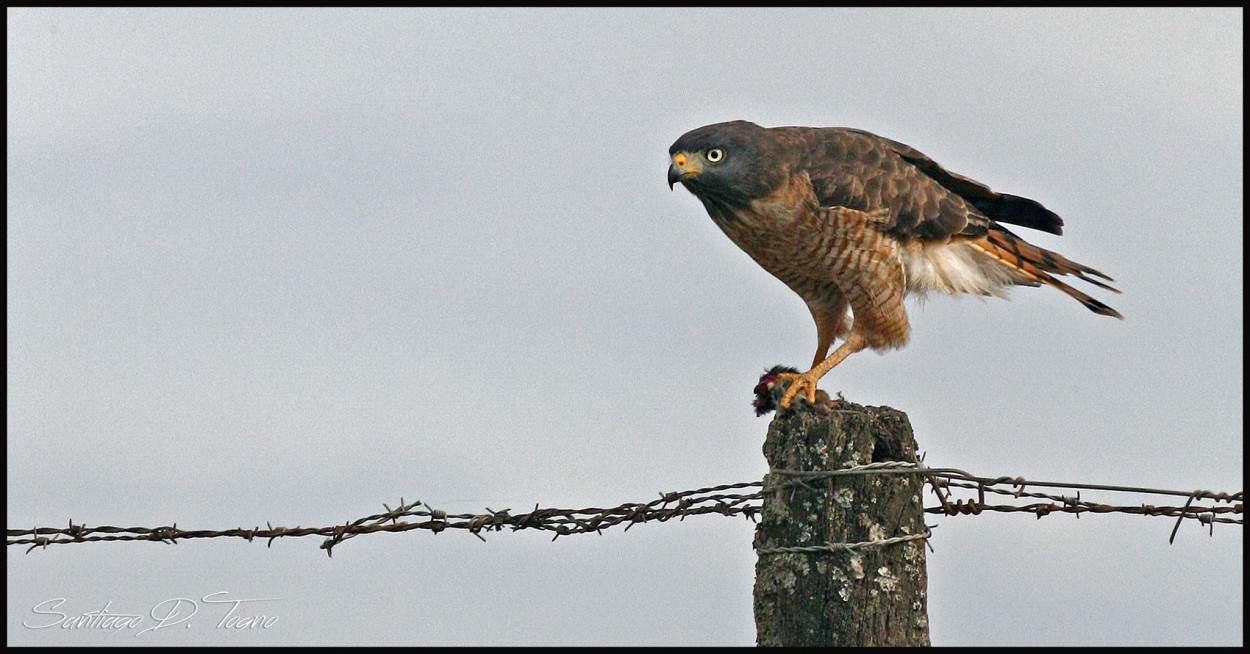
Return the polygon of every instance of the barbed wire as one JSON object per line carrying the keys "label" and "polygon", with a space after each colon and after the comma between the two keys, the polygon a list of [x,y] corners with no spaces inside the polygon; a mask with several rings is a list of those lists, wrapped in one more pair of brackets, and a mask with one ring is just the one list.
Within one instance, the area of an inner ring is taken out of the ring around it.
{"label": "barbed wire", "polygon": [[[279,537],[324,536],[321,546],[330,555],[337,544],[365,533],[463,529],[484,541],[484,532],[529,529],[554,532],[553,539],[568,535],[602,531],[624,524],[626,531],[635,524],[707,514],[744,517],[754,522],[766,494],[794,486],[804,486],[846,475],[881,474],[921,474],[939,501],[939,506],[925,508],[926,513],[954,516],[979,515],[986,512],[1032,513],[1039,519],[1052,513],[1093,514],[1117,513],[1177,518],[1169,542],[1173,542],[1180,525],[1186,519],[1196,520],[1213,534],[1215,523],[1244,524],[1242,492],[1228,493],[1203,490],[1183,491],[1122,486],[1029,480],[1021,477],[979,477],[955,468],[929,468],[920,461],[873,463],[829,471],[772,470],[765,480],[713,486],[699,489],[659,494],[660,498],[644,503],[626,503],[610,508],[559,509],[534,507],[532,511],[516,514],[507,509],[476,514],[449,514],[420,501],[400,501],[395,510],[384,504],[386,511],[339,525],[320,527],[258,527],[221,530],[183,530],[173,525],[154,527],[87,526],[70,521],[66,528],[7,529],[7,545],[29,545],[27,552],[50,545],[107,541],[155,541],[174,544],[183,539],[218,538],[266,539],[268,547]],[[1081,498],[1081,490],[1186,497],[1184,506],[1114,505],[1094,502]],[[847,550],[927,538],[927,533],[861,543],[810,545],[804,551]],[[986,495],[1043,501],[1024,504],[988,504]],[[1030,487],[1075,490],[1075,495],[1056,495],[1024,490]],[[953,497],[955,493],[975,492],[975,497]],[[750,493],[726,492],[758,488]]]}
{"label": "barbed wire", "polygon": [[821,545],[805,546],[795,546],[768,548],[756,548],[757,553],[762,554],[807,553],[819,553],[844,551],[848,552],[869,547],[881,547],[916,540],[924,540],[929,538],[934,525],[927,525],[924,533],[852,543],[845,543],[829,542]]}

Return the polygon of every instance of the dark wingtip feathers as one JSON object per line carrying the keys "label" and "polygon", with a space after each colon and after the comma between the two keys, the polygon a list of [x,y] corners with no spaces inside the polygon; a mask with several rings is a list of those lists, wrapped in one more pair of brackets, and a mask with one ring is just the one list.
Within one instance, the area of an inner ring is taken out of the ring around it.
{"label": "dark wingtip feathers", "polygon": [[976,208],[989,217],[997,221],[1021,226],[1062,236],[1064,223],[1062,218],[1035,200],[1010,194],[996,193],[986,197],[974,197],[968,198]]}

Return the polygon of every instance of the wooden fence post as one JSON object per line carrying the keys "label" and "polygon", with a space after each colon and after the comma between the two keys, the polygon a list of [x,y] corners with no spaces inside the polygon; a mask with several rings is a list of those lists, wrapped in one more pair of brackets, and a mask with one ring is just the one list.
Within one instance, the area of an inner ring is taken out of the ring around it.
{"label": "wooden fence post", "polygon": [[925,533],[920,474],[869,474],[849,475],[796,483],[797,476],[777,471],[825,471],[884,461],[915,462],[916,445],[906,414],[887,407],[865,407],[842,401],[835,403],[820,402],[814,407],[800,400],[773,419],[763,448],[770,467],[755,543],[757,558],[754,604],[759,646],[929,646],[926,592],[925,542],[922,538],[887,544],[804,552],[777,551],[787,548],[862,543]]}

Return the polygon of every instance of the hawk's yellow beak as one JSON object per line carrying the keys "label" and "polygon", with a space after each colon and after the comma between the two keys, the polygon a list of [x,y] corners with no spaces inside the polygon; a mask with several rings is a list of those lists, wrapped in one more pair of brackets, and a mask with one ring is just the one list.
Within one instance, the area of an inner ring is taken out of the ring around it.
{"label": "hawk's yellow beak", "polygon": [[702,169],[697,160],[691,158],[684,152],[678,152],[672,156],[672,163],[668,170],[668,182],[671,190],[674,187],[675,183],[689,176],[701,173]]}

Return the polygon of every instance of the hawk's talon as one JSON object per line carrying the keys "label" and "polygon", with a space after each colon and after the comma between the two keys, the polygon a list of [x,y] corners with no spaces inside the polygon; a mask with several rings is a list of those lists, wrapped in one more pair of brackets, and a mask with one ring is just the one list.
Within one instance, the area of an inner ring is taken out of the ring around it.
{"label": "hawk's talon", "polygon": [[[812,390],[815,384],[803,379],[819,380],[819,373],[815,370],[811,370],[806,373],[800,373],[792,367],[777,365],[765,371],[754,389],[755,399],[752,404],[758,417],[779,409],[788,408],[795,397],[802,397],[815,406],[827,407],[837,403],[826,392],[818,389]],[[792,388],[796,388],[794,392],[789,394],[785,401],[785,405],[780,405],[781,398]],[[807,392],[802,392],[805,387]]]}
{"label": "hawk's talon", "polygon": [[792,380],[778,404],[780,409],[789,409],[794,399],[800,396],[800,390],[805,391],[802,396],[809,404],[815,406],[817,402],[817,384],[819,380],[818,376],[811,375],[810,372],[801,374],[791,373],[784,373],[777,375],[781,379],[788,379]]}

